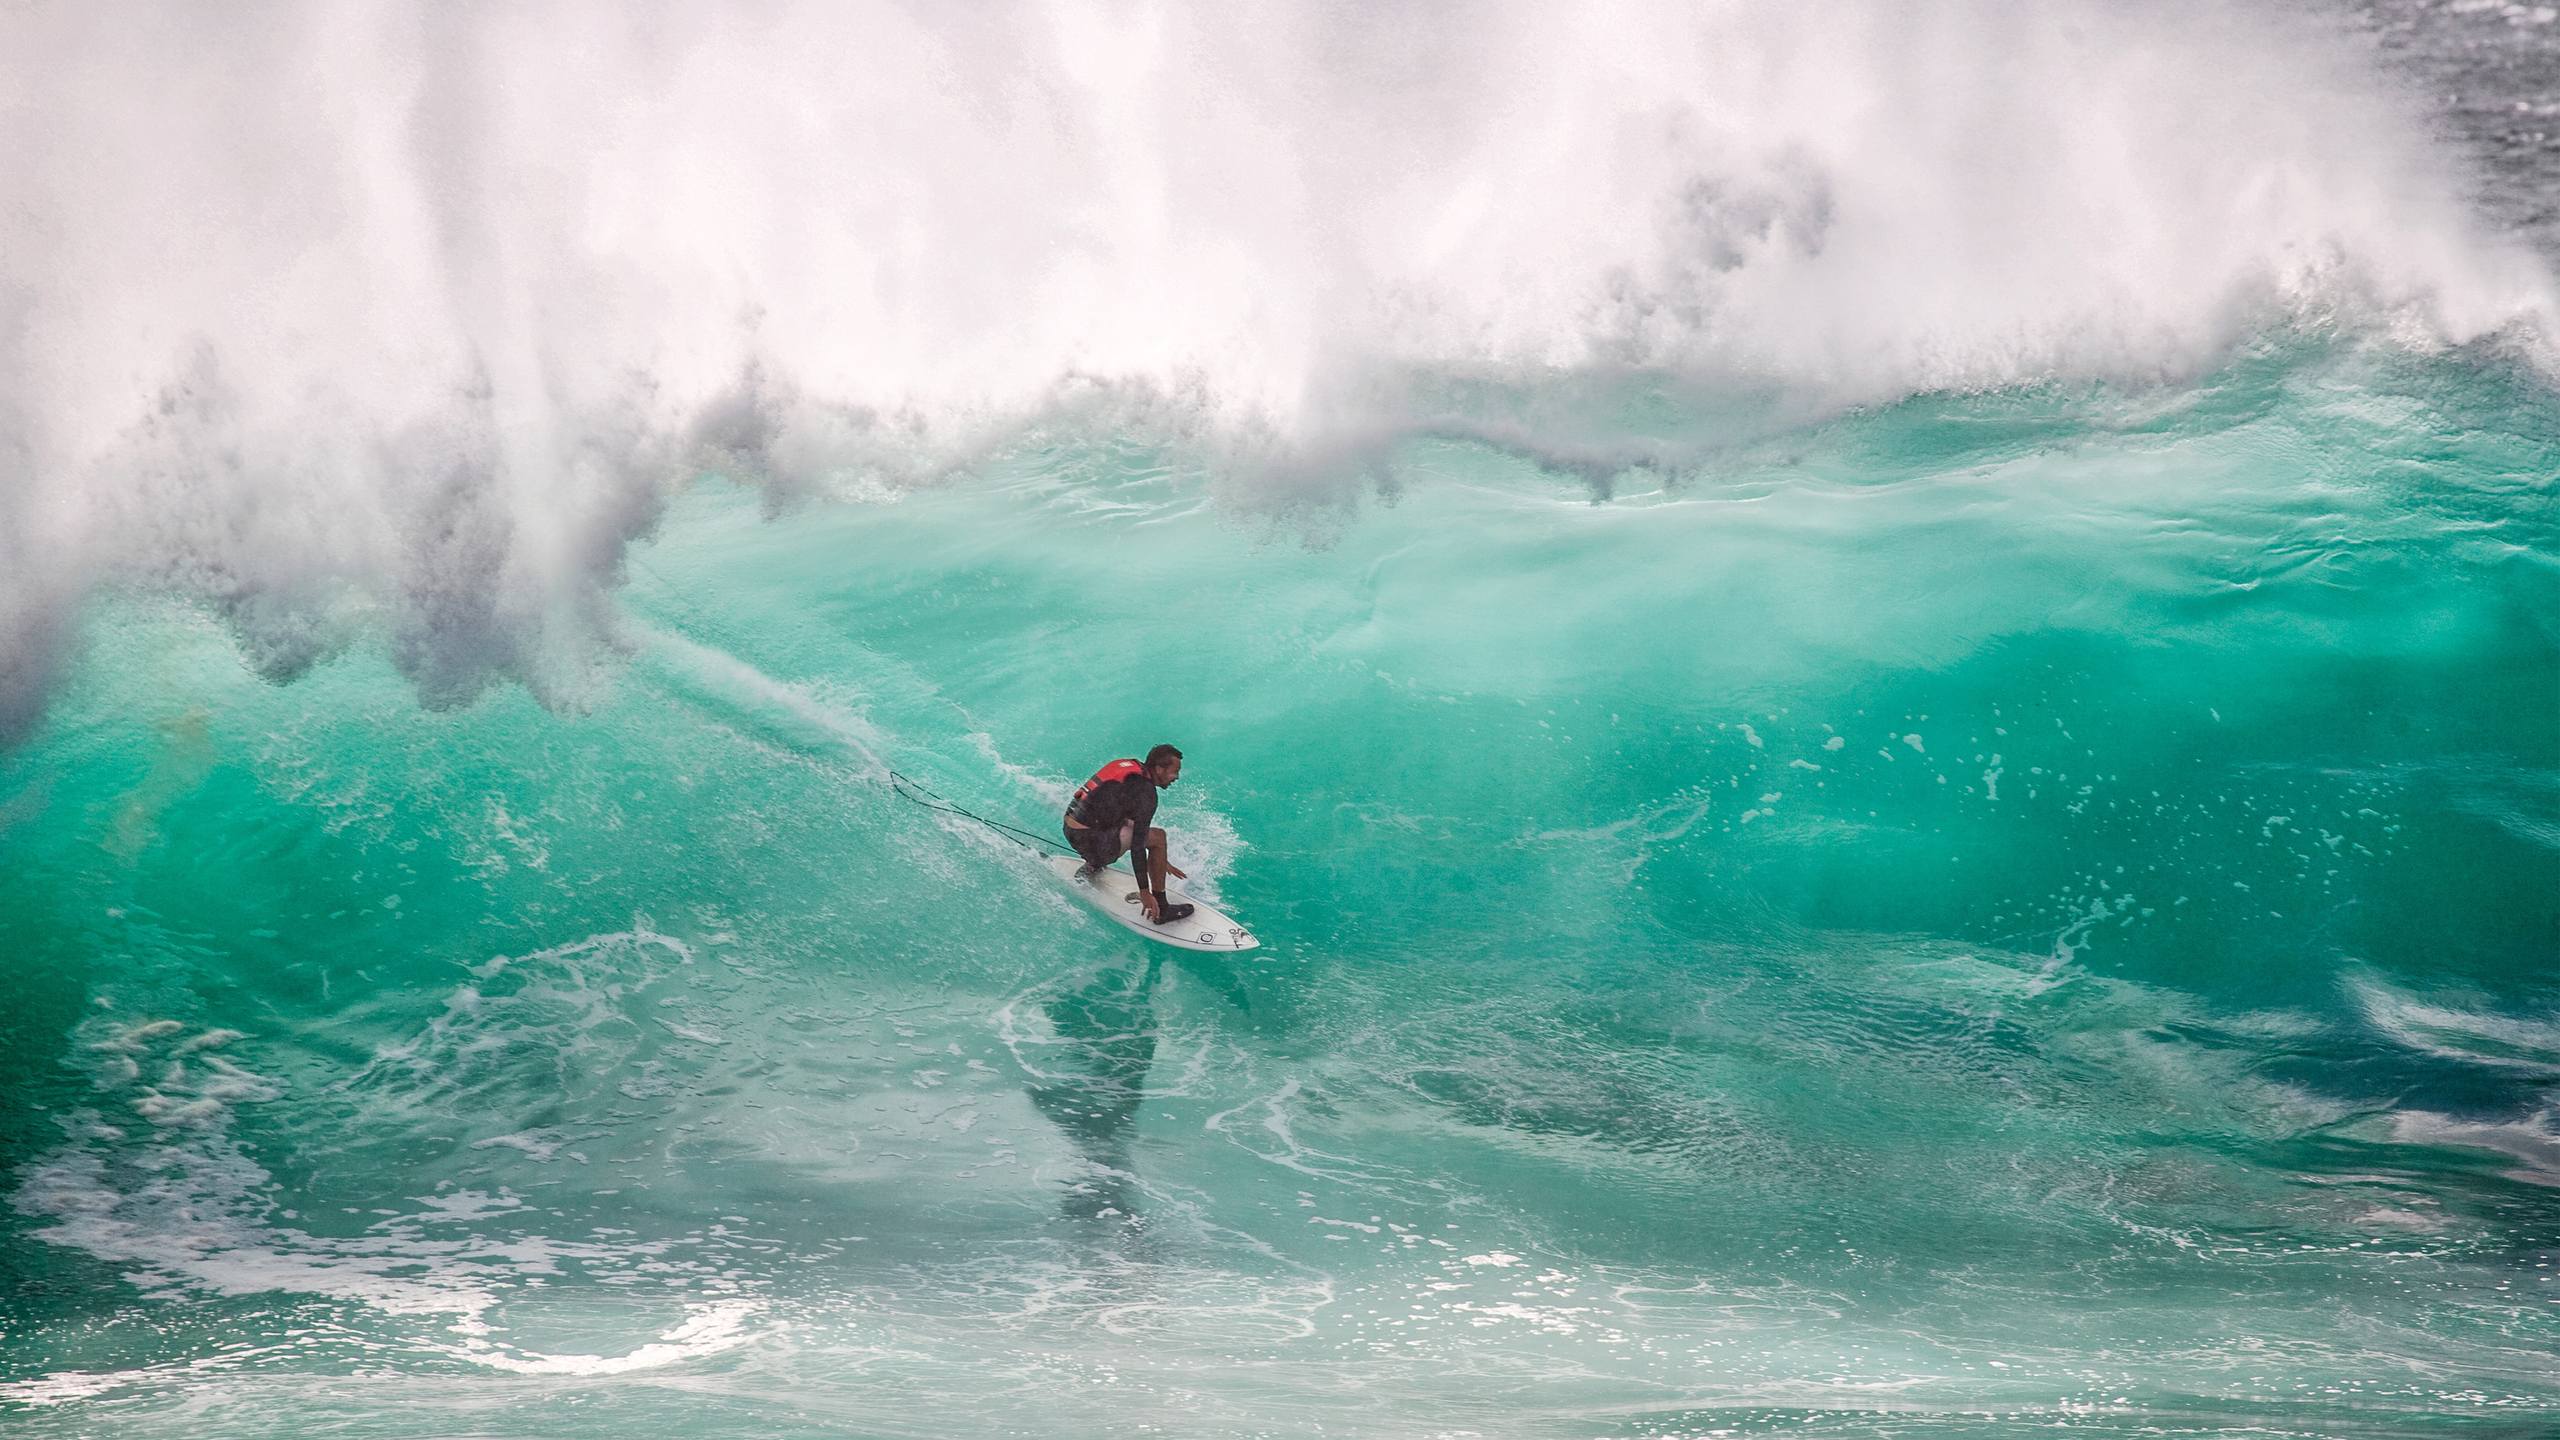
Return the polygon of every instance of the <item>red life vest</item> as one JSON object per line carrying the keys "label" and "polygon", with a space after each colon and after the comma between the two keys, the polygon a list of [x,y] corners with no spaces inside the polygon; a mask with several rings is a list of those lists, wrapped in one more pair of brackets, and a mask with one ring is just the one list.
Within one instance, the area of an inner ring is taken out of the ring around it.
{"label": "red life vest", "polygon": [[1100,769],[1076,791],[1069,807],[1070,813],[1079,813],[1084,802],[1096,789],[1104,785],[1121,781],[1143,773],[1145,768],[1142,762],[1133,758],[1123,758],[1110,762]]}

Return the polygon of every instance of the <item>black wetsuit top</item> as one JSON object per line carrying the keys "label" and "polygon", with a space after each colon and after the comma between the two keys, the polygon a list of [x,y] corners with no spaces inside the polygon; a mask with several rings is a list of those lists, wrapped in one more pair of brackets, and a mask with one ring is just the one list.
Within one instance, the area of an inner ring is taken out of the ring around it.
{"label": "black wetsuit top", "polygon": [[[1125,823],[1130,827],[1129,852],[1133,874],[1142,886],[1150,883],[1150,830],[1158,803],[1158,788],[1142,767],[1115,780],[1102,777],[1122,762],[1114,762],[1084,787],[1065,813],[1087,829],[1088,838],[1075,846],[1090,863],[1095,857],[1086,847],[1098,840],[1098,849],[1118,850],[1118,832]],[[1079,839],[1075,831],[1068,831],[1070,840]]]}

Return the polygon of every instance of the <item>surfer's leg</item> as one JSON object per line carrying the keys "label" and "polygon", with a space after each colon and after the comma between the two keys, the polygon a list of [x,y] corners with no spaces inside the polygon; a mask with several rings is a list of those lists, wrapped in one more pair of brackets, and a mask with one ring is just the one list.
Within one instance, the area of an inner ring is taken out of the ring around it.
{"label": "surfer's leg", "polygon": [[[1157,895],[1165,895],[1167,858],[1165,832],[1160,828],[1151,828],[1149,832],[1149,887]],[[1156,923],[1160,925],[1189,917],[1194,911],[1195,906],[1184,902],[1167,902],[1156,917]]]}
{"label": "surfer's leg", "polygon": [[1117,859],[1125,847],[1117,844],[1121,832],[1062,826],[1065,837],[1082,862],[1082,876],[1089,879]]}

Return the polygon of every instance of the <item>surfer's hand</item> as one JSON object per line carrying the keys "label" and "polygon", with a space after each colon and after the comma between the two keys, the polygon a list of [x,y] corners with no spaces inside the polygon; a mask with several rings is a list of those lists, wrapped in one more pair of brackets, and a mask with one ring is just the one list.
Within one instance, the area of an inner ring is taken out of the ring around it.
{"label": "surfer's hand", "polygon": [[1168,874],[1175,878],[1182,879],[1187,879],[1187,872],[1167,862],[1165,868]]}
{"label": "surfer's hand", "polygon": [[1159,912],[1159,902],[1153,893],[1142,889],[1139,896],[1143,914],[1151,921],[1157,920]]}

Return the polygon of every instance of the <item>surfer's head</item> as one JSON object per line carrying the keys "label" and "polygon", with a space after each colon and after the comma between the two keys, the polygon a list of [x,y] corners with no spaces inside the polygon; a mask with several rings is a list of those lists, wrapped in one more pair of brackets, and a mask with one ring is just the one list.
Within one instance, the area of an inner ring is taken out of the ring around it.
{"label": "surfer's head", "polygon": [[1152,748],[1146,756],[1146,770],[1151,781],[1160,788],[1170,787],[1176,782],[1180,774],[1183,756],[1180,750],[1169,744],[1159,744]]}

